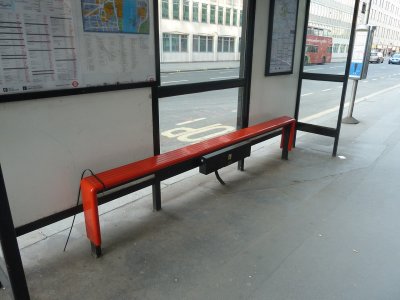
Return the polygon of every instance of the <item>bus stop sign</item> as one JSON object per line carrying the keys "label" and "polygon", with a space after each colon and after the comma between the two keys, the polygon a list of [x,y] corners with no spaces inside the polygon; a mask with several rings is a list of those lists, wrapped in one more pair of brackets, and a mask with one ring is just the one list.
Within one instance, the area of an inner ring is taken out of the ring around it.
{"label": "bus stop sign", "polygon": [[376,26],[365,25],[361,25],[357,27],[352,57],[349,74],[349,78],[356,80],[365,79],[367,76],[369,62],[369,58],[373,39],[373,35],[376,28]]}

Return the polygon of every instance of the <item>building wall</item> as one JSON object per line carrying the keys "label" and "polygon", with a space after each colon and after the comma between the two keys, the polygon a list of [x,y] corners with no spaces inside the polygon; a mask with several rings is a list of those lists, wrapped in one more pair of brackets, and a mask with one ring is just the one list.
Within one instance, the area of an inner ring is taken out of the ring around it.
{"label": "building wall", "polygon": [[[240,24],[240,12],[242,12],[242,0],[225,0],[211,0],[195,1],[198,5],[198,21],[193,21],[193,0],[166,0],[159,1],[160,23],[160,55],[161,62],[182,62],[240,60],[240,52],[239,47],[242,28]],[[202,52],[193,50],[193,39],[194,35],[199,35],[212,37],[213,41],[213,47],[212,52]],[[187,47],[166,51],[164,47],[165,45],[165,34],[170,34],[183,36],[187,41]],[[234,39],[234,51],[224,52],[218,51],[218,37],[230,37]],[[207,5],[207,22],[202,22],[202,4]],[[216,9],[215,14],[215,25],[210,21],[211,9],[211,5],[214,5]],[[184,20],[184,5],[186,2],[189,6],[189,20]],[[223,24],[218,24],[218,8],[223,8]],[[231,10],[230,17],[230,25],[226,25],[227,8]],[[178,16],[174,18],[174,3],[177,3],[179,10]],[[168,5],[168,14],[163,16],[163,5]],[[233,16],[234,8],[237,12],[236,19],[236,25],[234,25]]]}
{"label": "building wall", "polygon": [[382,52],[386,55],[389,55],[395,52],[400,52],[400,1],[396,0],[372,0],[372,2],[368,24],[377,26],[377,29],[374,34],[373,44],[372,48]]}

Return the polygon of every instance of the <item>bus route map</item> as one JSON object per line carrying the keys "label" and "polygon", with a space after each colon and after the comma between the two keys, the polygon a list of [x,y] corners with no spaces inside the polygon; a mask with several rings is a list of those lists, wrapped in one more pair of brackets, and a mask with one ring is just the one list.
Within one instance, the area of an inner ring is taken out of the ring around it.
{"label": "bus route map", "polygon": [[149,34],[149,0],[81,0],[82,6],[83,28],[85,32],[121,33],[142,34]]}

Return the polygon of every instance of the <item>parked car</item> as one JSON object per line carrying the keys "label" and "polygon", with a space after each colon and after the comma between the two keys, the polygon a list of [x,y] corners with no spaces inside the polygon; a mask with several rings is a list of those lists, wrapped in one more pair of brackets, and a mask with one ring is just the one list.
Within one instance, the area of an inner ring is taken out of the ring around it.
{"label": "parked car", "polygon": [[389,58],[388,63],[389,64],[400,64],[400,54],[395,54]]}
{"label": "parked car", "polygon": [[369,61],[371,64],[372,62],[379,63],[383,63],[384,59],[383,54],[381,52],[371,51]]}

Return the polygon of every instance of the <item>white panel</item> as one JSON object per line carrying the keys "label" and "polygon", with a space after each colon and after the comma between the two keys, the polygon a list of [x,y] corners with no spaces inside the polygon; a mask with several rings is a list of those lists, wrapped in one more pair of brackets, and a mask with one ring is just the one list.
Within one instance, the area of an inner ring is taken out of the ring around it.
{"label": "white panel", "polygon": [[252,81],[250,107],[250,125],[254,124],[283,115],[294,116],[299,73],[303,30],[305,13],[305,0],[299,0],[299,12],[297,24],[296,45],[293,74],[288,75],[270,76],[264,76],[265,68],[268,24],[269,8],[269,1],[257,1],[257,5],[255,27],[255,37],[253,55],[253,60]]}
{"label": "white panel", "polygon": [[3,170],[15,226],[20,226],[60,211],[70,208],[75,205],[81,172],[88,167],[95,172],[99,172],[147,157],[153,154],[152,128],[151,89],[140,89],[46,99],[0,104],[0,160]]}

